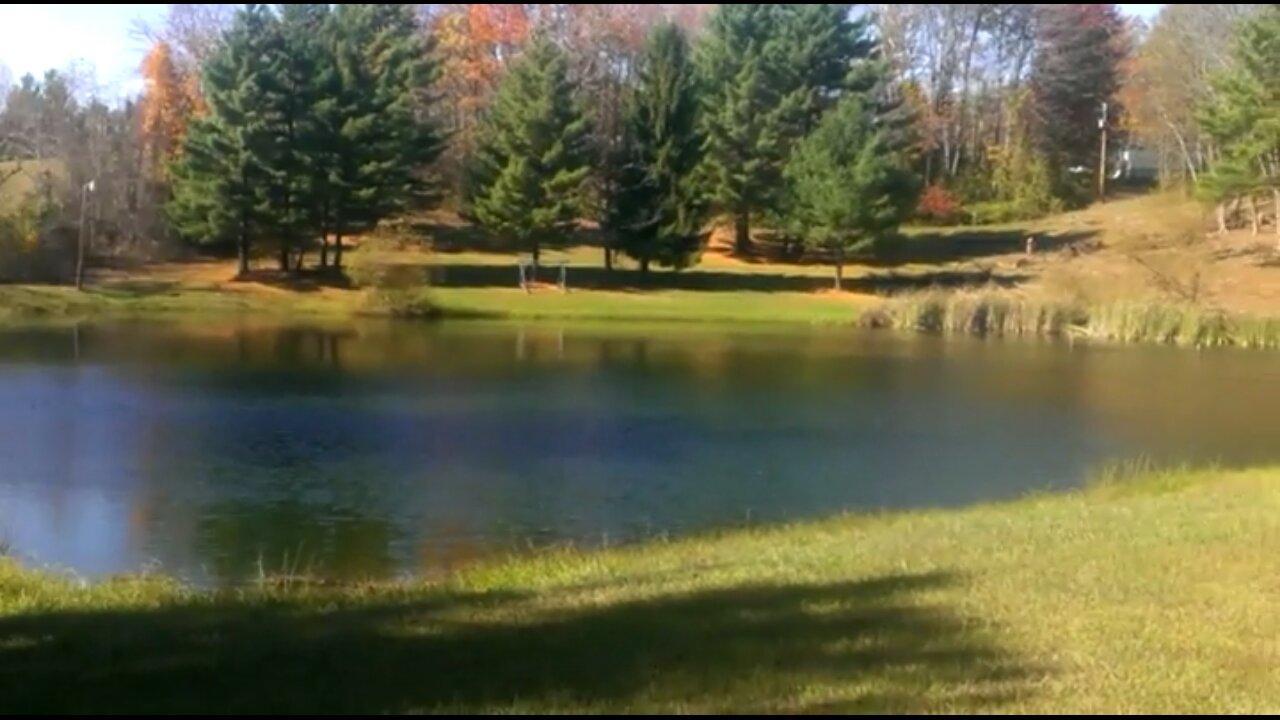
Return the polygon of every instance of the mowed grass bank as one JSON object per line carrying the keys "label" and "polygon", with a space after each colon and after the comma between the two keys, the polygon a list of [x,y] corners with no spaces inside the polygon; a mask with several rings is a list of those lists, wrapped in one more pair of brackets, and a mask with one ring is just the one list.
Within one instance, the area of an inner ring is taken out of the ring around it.
{"label": "mowed grass bank", "polygon": [[1280,468],[1245,471],[1169,472],[1119,478],[1091,490],[966,509],[855,516],[770,528],[746,529],[596,552],[561,551],[475,567],[444,582],[335,587],[284,581],[250,589],[209,594],[154,577],[84,585],[0,561],[0,711],[67,712],[293,711],[311,713],[429,711],[593,712],[808,711],[920,712],[1260,712],[1280,710],[1280,553]]}
{"label": "mowed grass bank", "polygon": [[574,290],[570,292],[542,291],[528,294],[518,289],[481,288],[436,288],[426,292],[428,301],[445,316],[505,318],[519,320],[557,319],[566,320],[607,320],[701,322],[775,322],[854,325],[859,322],[862,311],[876,303],[875,298],[851,294],[747,291],[653,290],[640,291]]}
{"label": "mowed grass bank", "polygon": [[[66,286],[0,285],[0,323],[67,322],[117,317],[160,318],[242,317],[304,320],[366,316],[443,317],[536,320],[542,319],[707,322],[772,322],[855,325],[863,310],[876,302],[872,296],[844,293],[786,291],[673,289],[658,287],[639,289],[570,289],[567,293],[544,286],[529,294],[514,286],[456,288],[423,286],[396,290],[344,287],[271,285],[260,282],[231,282],[232,270],[227,268],[216,280],[193,279],[186,270],[158,276],[144,270],[127,279],[95,283],[82,292]],[[197,269],[204,274],[214,273],[205,266]]]}
{"label": "mowed grass bank", "polygon": [[333,290],[301,292],[246,283],[190,284],[174,281],[158,281],[143,277],[136,280],[89,286],[83,292],[68,286],[44,285],[0,285],[0,324],[73,322],[101,318],[135,317],[142,318],[190,318],[240,316],[283,318],[339,317],[357,314],[367,306],[362,292]]}

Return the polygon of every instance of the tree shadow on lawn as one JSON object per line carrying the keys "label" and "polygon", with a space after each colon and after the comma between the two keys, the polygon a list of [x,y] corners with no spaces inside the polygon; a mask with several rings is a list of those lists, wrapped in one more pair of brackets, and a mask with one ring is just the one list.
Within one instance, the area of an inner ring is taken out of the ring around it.
{"label": "tree shadow on lawn", "polygon": [[331,267],[322,269],[312,268],[283,272],[276,269],[267,269],[255,268],[245,275],[232,278],[233,282],[250,282],[297,292],[315,292],[325,288],[349,289],[353,284],[342,269]]}
{"label": "tree shadow on lawn", "polygon": [[[428,218],[423,218],[406,223],[410,236],[430,245],[433,252],[444,253],[475,252],[492,252],[507,253],[512,251],[510,239],[492,233],[477,225],[460,220],[449,222]],[[557,241],[545,244],[544,250],[560,250],[576,246],[591,246],[603,252],[604,235],[597,226],[581,224],[567,231],[566,236]]]}
{"label": "tree shadow on lawn", "polygon": [[[758,292],[809,292],[831,289],[834,276],[710,271],[699,270],[690,272],[652,271],[646,275],[640,271],[591,267],[567,266],[566,285],[570,291],[578,289],[624,291],[659,290],[691,290],[713,292],[753,291]],[[936,271],[875,273],[846,279],[843,284],[846,290],[874,293],[941,287],[956,288],[995,285],[1011,287],[1028,280],[1031,276],[1021,273],[1003,273],[988,269],[957,269]],[[429,265],[423,270],[426,282],[431,286],[454,288],[518,287],[519,272],[514,265],[466,264]],[[559,282],[559,268],[555,265],[545,265],[539,268],[537,280],[547,283]]]}
{"label": "tree shadow on lawn", "polygon": [[965,228],[954,230],[941,229],[909,235],[900,242],[886,243],[875,256],[865,261],[868,265],[886,267],[908,264],[925,264],[963,261],[995,256],[1025,253],[1027,236],[1035,236],[1035,254],[1057,251],[1079,244],[1096,236],[1097,231],[1079,231],[1055,233],[1033,232],[1023,228],[999,229],[975,229]]}
{"label": "tree shadow on lawn", "polygon": [[351,289],[352,283],[344,272],[337,268],[309,269],[298,271],[283,272],[271,269],[253,269],[243,277],[232,274],[211,284],[192,284],[169,279],[129,278],[110,277],[97,280],[89,286],[91,291],[108,296],[129,299],[163,296],[174,296],[186,292],[215,290],[217,285],[223,283],[252,283],[289,291],[306,293],[315,292],[325,288]]}
{"label": "tree shadow on lawn", "polygon": [[[1052,252],[1090,239],[1098,235],[1096,230],[1061,232],[1036,232],[1023,227],[981,228],[963,227],[959,228],[934,228],[912,232],[879,247],[873,255],[857,259],[859,264],[877,267],[890,267],[908,264],[935,264],[963,261],[1025,252],[1027,236],[1035,235],[1037,252]],[[476,226],[464,223],[454,224],[419,222],[412,225],[417,236],[431,239],[432,251],[443,254],[466,252],[511,252],[510,241],[490,234]],[[734,257],[752,264],[772,263],[797,266],[830,265],[828,253],[809,251],[797,255],[795,243],[780,241],[770,235],[753,239],[753,251],[745,255],[733,253]],[[602,251],[603,234],[596,228],[584,227],[575,230],[561,242],[547,245],[549,250],[581,246],[593,247]]]}
{"label": "tree shadow on lawn", "polygon": [[623,710],[661,703],[664,708],[758,711],[806,709],[805,689],[822,698],[814,709],[919,712],[940,708],[990,711],[1030,691],[1028,683],[1034,674],[946,609],[922,603],[913,596],[957,581],[951,574],[898,574],[855,582],[817,585],[760,585],[592,606],[587,593],[569,607],[544,610],[533,597],[428,593],[379,605],[284,601],[234,605],[212,602],[127,611],[64,612],[18,616],[0,620],[0,711],[56,713],[217,712],[364,713],[442,709],[471,712],[508,708],[551,709],[558,707]]}

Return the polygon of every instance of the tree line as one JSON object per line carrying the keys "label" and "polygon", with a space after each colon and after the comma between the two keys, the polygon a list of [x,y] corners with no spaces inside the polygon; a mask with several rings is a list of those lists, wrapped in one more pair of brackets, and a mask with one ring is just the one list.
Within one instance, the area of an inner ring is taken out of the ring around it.
{"label": "tree line", "polygon": [[[143,65],[144,95],[113,106],[65,92],[56,73],[12,86],[0,111],[0,175],[15,162],[57,157],[78,181],[95,176],[114,189],[94,199],[93,218],[115,238],[169,236],[236,249],[244,273],[255,255],[271,254],[282,271],[339,266],[349,239],[398,214],[443,203],[538,261],[541,250],[587,220],[599,224],[607,266],[622,252],[640,265],[682,268],[696,261],[712,227],[724,227],[739,253],[752,253],[764,236],[835,263],[893,237],[901,222],[991,222],[1028,218],[1091,201],[1119,160],[1099,152],[1104,131],[1115,149],[1141,148],[1156,153],[1164,182],[1184,184],[1219,205],[1221,222],[1266,223],[1265,197],[1277,206],[1275,6],[1166,6],[1148,28],[1107,4],[1017,5],[359,5],[173,5],[159,27],[144,28],[153,45]],[[46,204],[66,216],[79,205],[71,192]],[[70,148],[97,137],[89,164]]]}
{"label": "tree line", "polygon": [[[616,107],[593,107],[586,90],[592,79],[567,48],[555,15],[519,24],[528,33],[473,117],[452,127],[468,144],[456,186],[462,213],[538,261],[541,249],[586,218],[598,220],[609,239],[609,250],[626,253],[646,272],[651,264],[679,268],[689,264],[702,245],[710,212],[717,208],[732,217],[738,251],[751,251],[751,222],[759,217],[812,249],[838,258],[891,232],[915,206],[910,132],[876,45],[871,17],[844,5],[725,5],[708,15],[696,44],[670,16],[653,17],[635,53],[614,64]],[[179,234],[201,241],[234,242],[243,274],[255,249],[270,243],[284,272],[299,269],[308,248],[319,244],[319,268],[342,265],[343,238],[367,231],[381,220],[426,202],[450,175],[439,166],[449,132],[441,90],[444,59],[435,36],[408,5],[282,6],[249,5],[237,12],[199,68],[199,111],[170,148],[168,214]]]}

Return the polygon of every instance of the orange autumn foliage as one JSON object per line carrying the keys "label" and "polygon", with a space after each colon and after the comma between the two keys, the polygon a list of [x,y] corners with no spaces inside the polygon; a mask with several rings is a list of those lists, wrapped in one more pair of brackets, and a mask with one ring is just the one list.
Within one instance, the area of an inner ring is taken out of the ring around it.
{"label": "orange autumn foliage", "polygon": [[528,39],[531,23],[525,4],[462,4],[446,6],[436,17],[433,27],[437,51],[441,60],[440,92],[453,108],[455,130],[469,132],[479,112],[485,107],[507,65]]}
{"label": "orange autumn foliage", "polygon": [[169,44],[158,40],[145,57],[140,67],[146,86],[140,102],[140,129],[144,148],[152,171],[162,176],[169,161],[180,151],[190,119],[198,113],[203,104],[199,96],[196,78],[184,76],[176,67]]}

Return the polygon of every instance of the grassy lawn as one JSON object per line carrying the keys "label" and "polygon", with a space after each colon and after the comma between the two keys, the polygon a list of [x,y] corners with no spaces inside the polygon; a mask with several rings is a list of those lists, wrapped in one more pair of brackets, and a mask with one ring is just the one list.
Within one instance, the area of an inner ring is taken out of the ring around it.
{"label": "grassy lawn", "polygon": [[1247,471],[1176,472],[1123,479],[1076,493],[956,510],[849,516],[779,527],[746,529],[598,552],[558,552],[474,567],[443,583],[328,587],[295,581],[209,595],[160,579],[123,579],[86,586],[0,561],[0,712],[290,711],[307,713],[430,711],[697,711],[1263,712],[1280,710],[1280,553],[1280,467]]}
{"label": "grassy lawn", "polygon": [[[791,322],[820,324],[857,322],[863,310],[875,301],[867,294],[827,292],[828,279],[793,273],[694,272],[682,274],[675,288],[665,272],[646,279],[628,269],[609,274],[598,268],[573,268],[568,293],[547,285],[527,294],[517,287],[514,266],[489,256],[484,263],[455,264],[456,255],[427,267],[421,254],[408,259],[423,265],[420,273],[444,273],[446,281],[410,291],[400,298],[418,311],[429,308],[447,315],[518,319]],[[260,281],[231,282],[235,267],[226,262],[205,262],[187,265],[161,265],[96,279],[81,293],[68,286],[0,285],[0,323],[73,321],[97,317],[245,316],[301,319],[393,314],[393,308],[380,304],[366,289]],[[391,261],[409,263],[403,256]]]}
{"label": "grassy lawn", "polygon": [[[860,323],[868,309],[880,307],[878,324],[937,332],[1031,335],[1060,334],[1065,325],[1088,337],[1109,341],[1280,346],[1280,261],[1273,248],[1242,231],[1222,237],[1203,237],[1201,209],[1183,198],[1159,194],[1119,200],[1019,225],[906,229],[903,241],[885,248],[880,256],[848,267],[846,292],[832,293],[832,267],[819,263],[743,259],[710,248],[695,266],[677,273],[659,269],[641,275],[630,260],[619,256],[612,271],[604,270],[601,248],[585,244],[545,250],[538,279],[545,284],[529,295],[517,289],[517,253],[468,225],[428,224],[408,235],[376,239],[349,254],[356,286],[365,281],[370,269],[396,275],[402,288],[395,303],[379,302],[369,291],[344,283],[277,277],[267,269],[251,282],[232,282],[233,262],[219,261],[147,265],[129,271],[95,271],[86,294],[63,287],[0,285],[0,322],[78,320],[103,315],[243,315],[275,318],[391,314],[534,319],[659,321]],[[567,268],[567,294],[556,288],[561,263]],[[1025,237],[1037,237],[1037,252],[1025,254]]]}
{"label": "grassy lawn", "polygon": [[[253,283],[207,282],[192,280],[186,276],[209,273],[209,263],[194,267],[176,280],[163,271],[143,271],[130,278],[94,283],[81,292],[69,286],[49,285],[0,285],[0,323],[51,322],[68,322],[100,317],[152,317],[255,316],[284,317],[346,316],[363,310],[366,305],[363,292],[338,290],[296,291]],[[233,268],[217,265],[219,275],[229,279],[234,273]]]}
{"label": "grassy lawn", "polygon": [[429,298],[447,314],[489,316],[517,319],[629,320],[723,322],[790,322],[820,324],[855,324],[859,319],[861,311],[875,301],[871,298],[852,294],[745,291],[652,290],[641,292],[598,290],[578,290],[567,293],[543,290],[529,295],[517,289],[481,288],[438,288],[430,291]]}

